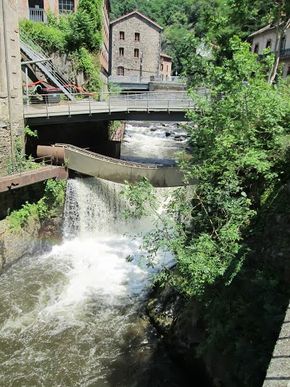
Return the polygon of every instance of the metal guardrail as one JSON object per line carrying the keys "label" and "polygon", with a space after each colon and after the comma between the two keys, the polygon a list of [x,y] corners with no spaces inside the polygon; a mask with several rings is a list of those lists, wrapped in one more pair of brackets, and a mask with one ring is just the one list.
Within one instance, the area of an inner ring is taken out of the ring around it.
{"label": "metal guardrail", "polygon": [[125,76],[111,75],[109,78],[109,82],[116,83],[147,83],[151,82],[170,83],[177,83],[179,84],[186,83],[186,81],[184,78],[177,76],[161,77],[163,76],[144,76],[140,77],[139,75],[133,76]]}
{"label": "metal guardrail", "polygon": [[35,94],[26,96],[24,111],[24,116],[32,118],[42,116],[48,118],[55,115],[64,115],[69,116],[77,114],[86,114],[91,115],[97,113],[125,112],[136,111],[146,112],[155,111],[166,111],[170,112],[179,111],[186,111],[195,107],[194,101],[190,98],[186,92],[180,91],[175,92],[146,92],[118,94],[116,93],[103,93],[101,96],[94,93],[75,93],[73,101],[69,100],[65,95],[60,93],[44,94]]}

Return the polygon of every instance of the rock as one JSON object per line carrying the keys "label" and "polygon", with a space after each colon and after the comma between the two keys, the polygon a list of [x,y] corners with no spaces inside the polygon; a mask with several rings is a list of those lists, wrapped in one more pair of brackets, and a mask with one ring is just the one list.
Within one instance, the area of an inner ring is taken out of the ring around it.
{"label": "rock", "polygon": [[180,135],[176,135],[174,138],[175,141],[180,142],[187,140],[186,139],[184,136]]}
{"label": "rock", "polygon": [[172,132],[166,131],[165,134],[166,137],[170,137],[172,134]]}

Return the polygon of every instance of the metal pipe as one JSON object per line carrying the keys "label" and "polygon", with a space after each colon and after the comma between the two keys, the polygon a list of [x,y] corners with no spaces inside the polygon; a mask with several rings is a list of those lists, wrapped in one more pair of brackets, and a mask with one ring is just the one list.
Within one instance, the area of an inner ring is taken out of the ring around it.
{"label": "metal pipe", "polygon": [[25,70],[25,74],[26,90],[26,95],[27,99],[26,103],[28,107],[29,104],[29,90],[28,81],[29,83],[28,76],[28,68],[26,65]]}
{"label": "metal pipe", "polygon": [[37,148],[37,156],[40,158],[45,158],[47,157],[51,158],[52,163],[61,164],[63,164],[65,156],[64,147],[58,146],[48,146],[38,145]]}
{"label": "metal pipe", "polygon": [[10,136],[10,142],[11,156],[11,160],[13,168],[13,171],[15,168],[15,162],[14,141],[13,130],[12,111],[11,88],[10,72],[8,56],[9,50],[8,40],[7,27],[6,12],[5,7],[6,1],[4,0],[0,0],[1,2],[2,17],[3,25],[4,50],[5,61],[6,73],[6,83],[7,87],[8,105],[9,116]]}
{"label": "metal pipe", "polygon": [[33,60],[29,61],[21,62],[21,65],[35,64],[38,63],[50,61],[53,59],[51,58],[46,58],[48,59],[43,59],[37,60],[31,61]]}

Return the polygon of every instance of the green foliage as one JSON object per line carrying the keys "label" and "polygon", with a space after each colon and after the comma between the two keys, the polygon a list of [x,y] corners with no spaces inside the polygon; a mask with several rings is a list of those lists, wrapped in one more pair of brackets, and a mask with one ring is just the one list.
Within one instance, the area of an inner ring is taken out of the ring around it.
{"label": "green foliage", "polygon": [[109,138],[112,139],[115,135],[117,131],[121,126],[122,125],[122,121],[115,120],[117,121],[111,121],[109,125]]}
{"label": "green foliage", "polygon": [[65,51],[66,43],[66,37],[62,30],[56,25],[52,25],[38,22],[34,22],[29,20],[22,20],[20,23],[21,30],[25,32],[31,39],[37,43],[50,54],[56,51],[63,52]]}
{"label": "green foliage", "polygon": [[[157,243],[162,244],[175,253],[177,261],[177,268],[171,282],[185,295],[202,298],[207,288],[218,282],[228,286],[239,272],[248,253],[248,248],[244,242],[249,232],[249,228],[259,210],[263,193],[279,179],[281,172],[279,168],[284,153],[280,150],[289,126],[290,101],[288,92],[284,85],[274,88],[265,80],[266,63],[258,62],[246,43],[241,43],[238,38],[231,39],[232,59],[225,60],[223,66],[209,66],[204,84],[210,89],[210,97],[194,97],[198,108],[189,114],[194,125],[188,125],[192,150],[191,158],[184,158],[179,161],[188,182],[197,180],[198,184],[193,191],[191,203],[176,197],[171,206],[178,214],[175,226],[171,221],[175,218],[171,215],[170,232],[160,233]],[[133,209],[138,216],[143,215],[144,200],[151,194],[147,186],[127,188],[127,195],[135,205]],[[186,214],[190,214],[191,218],[189,223]],[[156,244],[156,237],[151,241]]]}
{"label": "green foliage", "polygon": [[66,182],[58,180],[47,180],[44,195],[39,201],[35,203],[31,203],[27,202],[18,210],[13,211],[7,218],[11,229],[16,231],[22,228],[32,219],[37,219],[41,221],[58,215],[64,203],[65,197],[65,190]]}
{"label": "green foliage", "polygon": [[[26,156],[23,150],[24,148],[24,144],[23,137],[19,136],[15,138],[14,147],[14,157],[11,157],[7,166],[7,174],[12,174],[22,172],[27,170],[36,169],[40,166],[36,162],[35,163],[32,157],[26,157]],[[28,135],[37,136],[37,135],[36,131],[31,131],[27,126],[24,131]]]}
{"label": "green foliage", "polygon": [[[260,62],[249,50],[249,45],[234,37],[229,43],[231,52],[221,65],[210,63],[206,68],[202,85],[208,88],[208,97],[203,97],[192,93],[197,109],[189,114],[192,122],[187,126],[192,150],[191,157],[181,158],[179,162],[187,182],[197,179],[198,185],[191,189],[191,201],[179,189],[172,198],[166,218],[162,218],[156,229],[146,237],[145,245],[151,255],[161,248],[172,251],[176,258],[176,270],[163,272],[157,279],[158,283],[170,285],[186,298],[198,300],[206,333],[205,338],[198,350],[207,358],[215,358],[218,352],[227,366],[224,370],[226,385],[255,387],[262,384],[264,373],[269,362],[285,308],[289,300],[289,285],[285,279],[287,274],[287,259],[290,250],[289,235],[289,148],[290,102],[289,89],[282,81],[274,87],[267,82],[267,74],[272,63],[272,57]],[[138,215],[144,213],[139,209],[144,207],[147,194],[132,189],[128,191]]]}
{"label": "green foliage", "polygon": [[38,138],[38,134],[37,130],[31,130],[29,126],[27,126],[24,128],[24,132],[25,136],[31,137],[34,138]]}
{"label": "green foliage", "polygon": [[82,47],[74,53],[72,57],[76,64],[78,70],[84,72],[86,79],[86,87],[90,90],[97,91],[101,89],[102,83],[100,76],[100,65],[96,56],[88,51],[86,48]]}
{"label": "green foliage", "polygon": [[124,211],[124,215],[126,219],[133,217],[139,219],[143,216],[148,215],[150,206],[155,206],[155,197],[153,188],[149,182],[147,178],[142,178],[138,183],[130,185],[127,183],[121,193],[128,201],[128,205]]}

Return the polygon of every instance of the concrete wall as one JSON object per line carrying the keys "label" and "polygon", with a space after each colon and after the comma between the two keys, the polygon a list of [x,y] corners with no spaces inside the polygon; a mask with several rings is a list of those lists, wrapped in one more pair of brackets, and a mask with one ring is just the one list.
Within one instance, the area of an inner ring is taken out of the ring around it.
{"label": "concrete wall", "polygon": [[5,192],[0,192],[0,220],[4,219],[7,216],[11,213],[11,211],[20,209],[23,204],[27,201],[37,201],[43,197],[45,182],[34,184],[29,186],[15,189]]}
{"label": "concrete wall", "polygon": [[[120,66],[124,67],[124,76],[140,76],[141,52],[143,57],[142,64],[142,75],[146,77],[155,75],[159,75],[160,61],[161,30],[156,27],[145,19],[141,18],[138,14],[133,14],[132,16],[123,19],[115,24],[111,24],[111,75],[118,75],[117,68]],[[139,49],[139,58],[134,58],[134,49]],[[122,30],[125,34],[125,39],[120,41],[120,33]],[[140,41],[135,41],[135,33],[140,33]],[[124,56],[120,56],[119,51],[120,47],[124,49]]]}
{"label": "concrete wall", "polygon": [[21,72],[20,60],[19,37],[17,10],[17,0],[0,0],[0,175],[6,175],[7,165],[14,155],[15,143],[17,137],[23,135],[23,108],[22,95]]}

